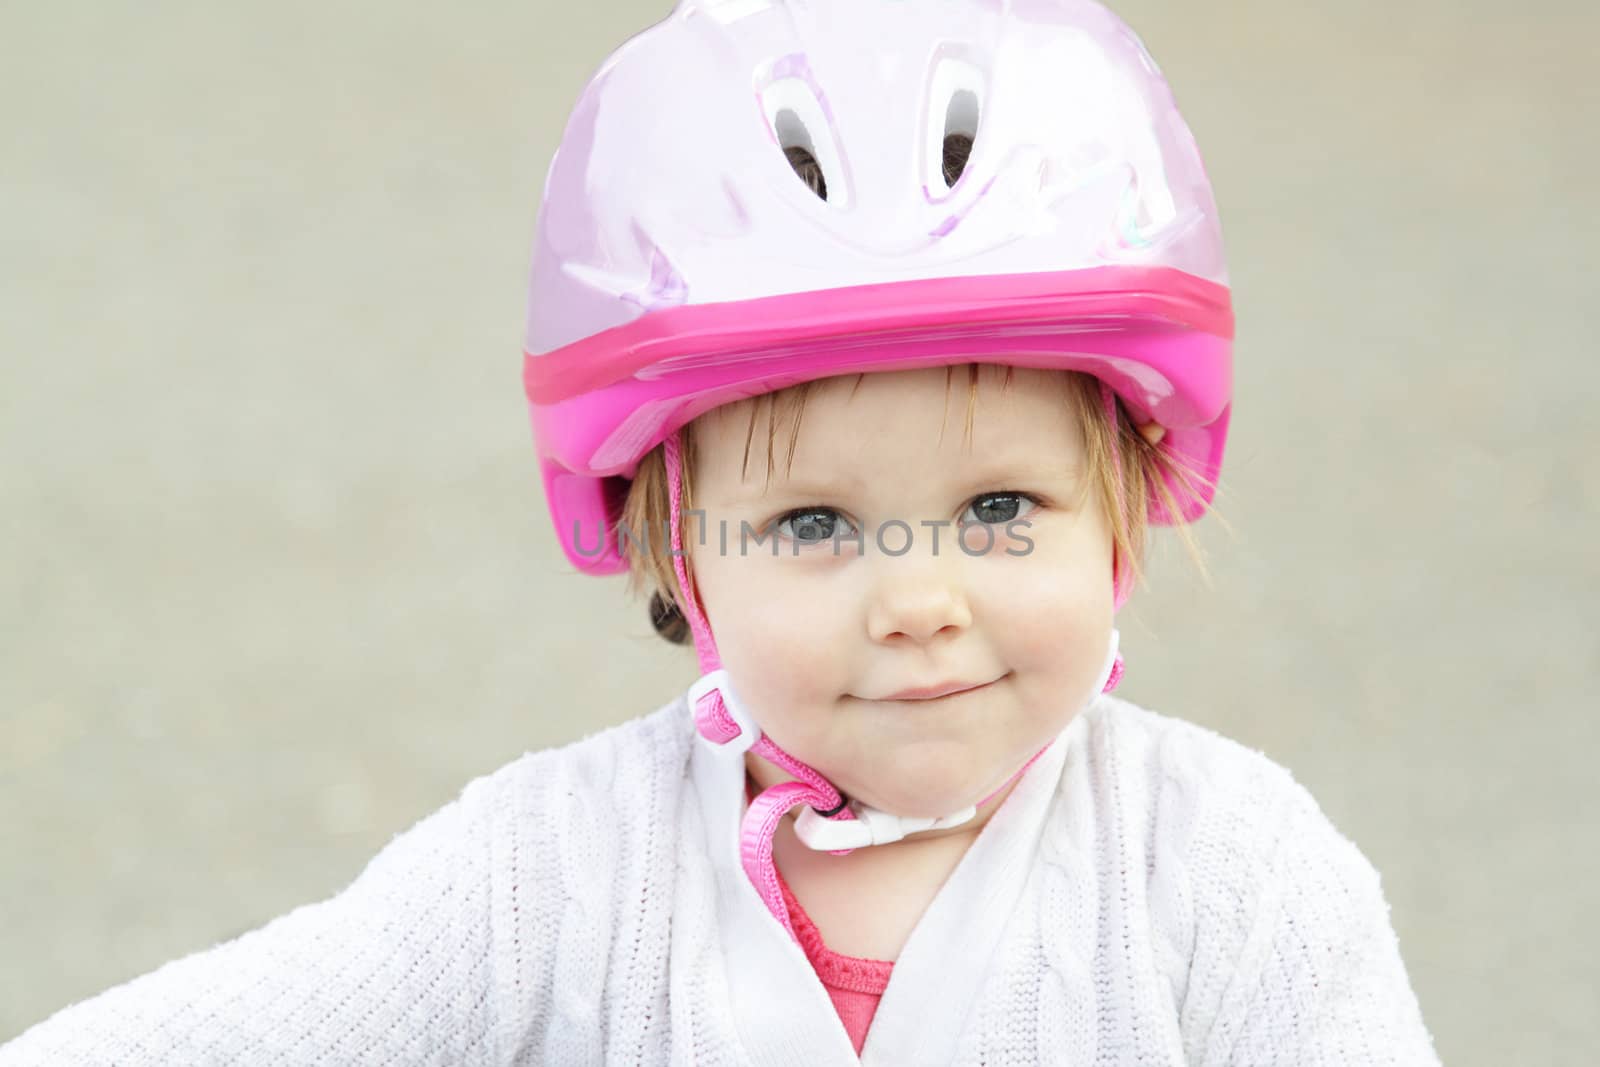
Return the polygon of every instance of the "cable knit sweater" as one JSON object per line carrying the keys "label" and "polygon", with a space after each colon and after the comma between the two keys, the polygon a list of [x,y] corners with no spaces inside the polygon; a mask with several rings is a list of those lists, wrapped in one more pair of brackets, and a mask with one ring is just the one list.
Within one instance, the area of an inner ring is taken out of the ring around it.
{"label": "cable knit sweater", "polygon": [[[563,748],[529,754],[466,787],[459,797],[393,840],[344,892],[66,1009],[0,1049],[0,1064],[586,1064],[803,1065],[859,1062],[839,1016],[802,950],[767,911],[738,863],[738,820],[744,804],[742,759],[698,738],[682,697],[657,711]],[[1329,1065],[1438,1063],[1409,984],[1376,871],[1280,765],[1211,731],[1103,695],[1036,762],[978,836],[904,945],[858,1058],[878,1065]]]}

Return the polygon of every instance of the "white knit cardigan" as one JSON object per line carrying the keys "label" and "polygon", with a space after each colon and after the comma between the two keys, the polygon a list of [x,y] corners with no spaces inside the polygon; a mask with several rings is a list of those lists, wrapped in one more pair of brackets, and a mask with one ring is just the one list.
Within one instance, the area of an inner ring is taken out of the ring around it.
{"label": "white knit cardigan", "polygon": [[[460,797],[393,840],[344,892],[64,1010],[0,1049],[0,1064],[555,1064],[805,1065],[859,1062],[823,986],[740,869],[736,841],[744,802],[742,760],[698,738],[682,697],[652,713],[563,748],[531,753],[467,786]],[[877,1065],[1436,1065],[1438,1061],[1402,961],[1377,872],[1282,766],[1206,729],[1102,695],[1030,769],[951,874],[898,957],[859,1061]]]}

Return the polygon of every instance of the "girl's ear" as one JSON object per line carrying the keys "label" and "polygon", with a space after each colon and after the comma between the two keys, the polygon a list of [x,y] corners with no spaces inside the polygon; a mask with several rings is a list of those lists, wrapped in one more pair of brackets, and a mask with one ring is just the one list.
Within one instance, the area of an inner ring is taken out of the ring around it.
{"label": "girl's ear", "polygon": [[1138,431],[1150,445],[1157,445],[1165,437],[1166,429],[1155,421],[1151,421],[1137,427]]}
{"label": "girl's ear", "polygon": [[658,591],[653,593],[650,601],[649,610],[652,626],[659,635],[672,643],[681,645],[688,644],[692,635],[687,621],[674,604],[669,601]]}

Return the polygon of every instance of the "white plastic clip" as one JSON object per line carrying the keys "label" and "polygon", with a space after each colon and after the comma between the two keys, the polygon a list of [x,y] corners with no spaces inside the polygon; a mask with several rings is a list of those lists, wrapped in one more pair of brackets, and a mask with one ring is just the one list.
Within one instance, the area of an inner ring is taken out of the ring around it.
{"label": "white plastic clip", "polygon": [[976,816],[976,806],[970,806],[956,813],[943,817],[901,817],[864,805],[851,805],[857,817],[853,820],[824,818],[808,805],[796,818],[795,831],[801,842],[816,851],[832,851],[892,843],[917,832],[960,826]]}
{"label": "white plastic clip", "polygon": [[699,677],[688,689],[687,700],[691,715],[698,717],[701,698],[715,690],[720,691],[723,706],[738,733],[720,742],[721,746],[743,751],[754,745],[760,733],[733,692],[729,672],[723,667]]}

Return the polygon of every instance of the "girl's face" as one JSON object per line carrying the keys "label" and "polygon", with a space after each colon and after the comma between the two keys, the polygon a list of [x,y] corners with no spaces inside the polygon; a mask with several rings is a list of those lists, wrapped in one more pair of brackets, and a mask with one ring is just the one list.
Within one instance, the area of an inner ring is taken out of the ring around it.
{"label": "girl's face", "polygon": [[[704,512],[704,540],[686,515],[686,531],[702,602],[724,665],[749,712],[775,743],[828,778],[848,796],[905,817],[939,817],[977,802],[999,787],[1078,713],[1107,655],[1113,616],[1109,525],[1094,493],[1063,373],[1017,369],[1008,388],[998,367],[980,369],[970,442],[962,443],[968,405],[965,373],[950,387],[943,367],[867,374],[852,395],[854,375],[817,383],[807,401],[790,471],[784,470],[790,428],[780,416],[771,483],[766,487],[767,404],[757,420],[747,476],[743,471],[751,401],[710,412],[696,423],[695,506]],[[751,774],[763,788],[791,777],[759,756],[746,756]],[[944,697],[910,699],[905,692],[951,685],[979,687]]]}

